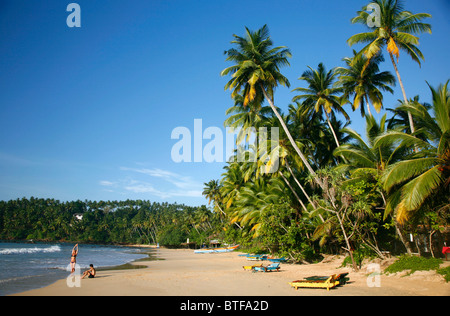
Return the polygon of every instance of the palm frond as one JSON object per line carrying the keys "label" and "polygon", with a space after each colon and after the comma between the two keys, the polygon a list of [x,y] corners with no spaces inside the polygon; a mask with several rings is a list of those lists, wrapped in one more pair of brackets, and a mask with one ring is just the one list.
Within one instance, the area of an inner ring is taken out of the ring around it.
{"label": "palm frond", "polygon": [[384,188],[387,192],[394,186],[405,182],[413,178],[429,169],[434,167],[437,164],[438,160],[437,158],[422,158],[418,159],[414,159],[401,161],[394,164],[388,167],[382,177],[382,180],[384,184]]}
{"label": "palm frond", "polygon": [[399,205],[398,210],[397,218],[400,222],[404,222],[409,216],[409,212],[416,210],[422,205],[427,198],[431,196],[440,185],[442,178],[442,174],[439,170],[438,166],[436,166],[423,173],[419,176],[405,184],[402,189],[402,199]]}

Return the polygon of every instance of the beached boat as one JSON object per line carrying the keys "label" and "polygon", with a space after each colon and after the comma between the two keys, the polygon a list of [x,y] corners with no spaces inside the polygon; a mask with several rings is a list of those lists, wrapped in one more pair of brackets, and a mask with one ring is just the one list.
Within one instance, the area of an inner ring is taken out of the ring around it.
{"label": "beached boat", "polygon": [[284,257],[280,258],[276,258],[268,257],[266,260],[273,262],[285,262],[288,260]]}
{"label": "beached boat", "polygon": [[246,259],[250,261],[260,261],[265,260],[267,259],[267,255],[255,255],[251,256],[248,256]]}
{"label": "beached boat", "polygon": [[235,246],[224,247],[220,248],[201,249],[194,250],[194,253],[222,253],[229,252],[233,251],[239,247],[239,245],[235,245]]}

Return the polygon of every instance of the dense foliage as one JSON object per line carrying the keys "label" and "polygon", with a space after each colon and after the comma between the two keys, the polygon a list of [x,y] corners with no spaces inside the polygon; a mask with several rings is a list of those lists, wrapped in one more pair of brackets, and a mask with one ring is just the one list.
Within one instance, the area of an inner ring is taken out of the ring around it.
{"label": "dense foliage", "polygon": [[[290,87],[291,83],[282,73],[282,69],[289,66],[290,50],[284,46],[275,46],[266,25],[255,31],[245,28],[244,36],[233,35],[232,47],[225,52],[226,60],[233,64],[222,71],[222,75],[230,77],[224,89],[230,91],[234,104],[226,113],[225,126],[241,130],[238,134],[236,156],[228,162],[220,179],[205,183],[204,195],[209,199],[214,209],[228,221],[228,236],[253,250],[276,252],[296,260],[313,260],[321,253],[346,251],[355,270],[364,257],[376,256],[384,258],[387,253],[425,253],[438,257],[448,235],[450,212],[450,94],[447,82],[435,87],[429,86],[432,103],[421,103],[418,96],[407,98],[397,65],[399,59],[408,56],[420,65],[424,57],[418,47],[419,34],[431,32],[431,25],[425,22],[432,15],[407,11],[400,0],[374,0],[372,4],[379,7],[379,23],[368,23],[370,10],[365,5],[351,23],[362,23],[369,31],[350,36],[348,45],[364,44],[359,51],[354,50],[352,56],[343,58],[344,66],[329,68],[320,62],[317,67],[308,66],[299,78],[301,87],[293,89],[294,96],[286,114],[275,105],[275,90],[281,86]],[[386,107],[383,93],[393,93],[398,82],[404,99],[397,105],[391,103],[380,120],[373,118],[371,106],[379,113]],[[360,135],[351,128],[348,113],[357,109],[366,120],[366,135]],[[279,128],[279,141],[250,143],[249,130],[253,126],[255,140],[265,139],[261,131]],[[385,60],[382,53],[386,53],[395,70],[395,75],[381,69]],[[243,162],[235,157],[253,158]]]}
{"label": "dense foliage", "polygon": [[[207,241],[209,236],[214,233],[215,222],[220,221],[217,216],[209,211],[205,206],[199,207],[191,207],[177,204],[159,203],[152,203],[148,201],[110,201],[104,202],[84,201],[62,202],[52,199],[41,199],[33,198],[27,199],[22,199],[0,202],[0,239],[7,240],[32,240],[70,241],[83,243],[116,243],[139,244],[161,243],[161,245],[178,246],[188,239],[199,244]],[[81,220],[75,215],[83,215]]]}

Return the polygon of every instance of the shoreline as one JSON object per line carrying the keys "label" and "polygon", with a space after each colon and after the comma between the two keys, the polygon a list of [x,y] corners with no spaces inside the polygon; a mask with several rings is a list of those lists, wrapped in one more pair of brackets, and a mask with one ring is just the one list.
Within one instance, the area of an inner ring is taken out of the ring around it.
{"label": "shoreline", "polygon": [[[7,248],[1,248],[7,250],[6,254],[16,254],[15,250],[19,250],[24,249],[26,254],[33,250],[41,256],[39,260],[50,260],[47,267],[43,266],[39,267],[31,266],[31,270],[25,275],[27,269],[23,269],[16,275],[2,275],[0,282],[0,296],[12,296],[23,292],[37,290],[44,288],[62,280],[66,280],[68,273],[65,269],[61,268],[61,259],[54,256],[53,252],[62,253],[61,247],[68,243],[60,242],[24,242],[16,240],[12,241],[7,241],[1,240],[0,242],[9,244]],[[99,265],[98,259],[95,267],[97,271],[122,270],[146,268],[146,265],[139,265],[139,261],[144,260],[144,261],[155,260],[153,256],[156,246],[148,245],[134,245],[136,244],[119,245],[87,244],[90,246],[107,247],[112,247],[120,252],[122,248],[126,248],[128,252],[139,256],[140,257],[132,256],[124,260],[115,260],[115,262],[103,261],[103,265]],[[42,253],[46,253],[46,246],[54,247],[58,247],[57,251],[51,251],[50,257],[42,257]],[[84,272],[88,267],[82,264],[77,271]],[[27,248],[28,245],[39,248]],[[15,244],[19,245],[17,249]],[[12,262],[6,259],[6,262]],[[22,252],[16,252],[21,254]],[[32,260],[37,261],[37,259]]]}
{"label": "shoreline", "polygon": [[[13,296],[182,296],[352,296],[356,295],[361,296],[450,296],[450,284],[429,273],[416,273],[412,276],[404,277],[397,275],[388,275],[381,274],[379,287],[369,287],[368,272],[364,267],[358,272],[353,272],[347,267],[340,267],[343,258],[334,258],[330,260],[325,260],[320,263],[303,265],[282,263],[280,272],[257,272],[245,271],[242,266],[256,263],[239,256],[240,252],[209,254],[194,254],[193,250],[156,248],[152,254],[157,260],[140,259],[129,264],[133,266],[146,266],[138,269],[114,270],[99,270],[95,279],[82,279],[79,287],[69,287],[64,279],[42,288],[15,294]],[[289,286],[288,282],[314,275],[330,275],[349,272],[350,282],[329,291],[321,289],[294,289]]]}

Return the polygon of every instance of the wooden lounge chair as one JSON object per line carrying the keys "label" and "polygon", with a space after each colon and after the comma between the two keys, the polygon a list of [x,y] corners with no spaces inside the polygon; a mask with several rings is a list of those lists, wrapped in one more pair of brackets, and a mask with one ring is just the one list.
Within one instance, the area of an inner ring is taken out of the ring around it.
{"label": "wooden lounge chair", "polygon": [[262,267],[262,264],[257,264],[255,265],[247,266],[243,266],[243,269],[246,270],[252,270],[257,267]]}
{"label": "wooden lounge chair", "polygon": [[334,288],[338,283],[336,280],[337,275],[331,275],[325,280],[298,280],[291,282],[288,283],[297,290],[299,288],[326,288],[328,292],[330,288]]}
{"label": "wooden lounge chair", "polygon": [[255,267],[254,270],[257,271],[269,272],[270,271],[279,271],[280,267],[280,263],[274,263],[267,266],[260,265],[262,266],[258,267]]}
{"label": "wooden lounge chair", "polygon": [[[336,274],[335,280],[336,286],[339,285],[344,285],[350,279],[346,276],[350,273],[342,273],[337,275]],[[311,276],[304,279],[309,281],[312,280],[320,280],[324,281],[328,279],[330,277],[328,276]]]}

